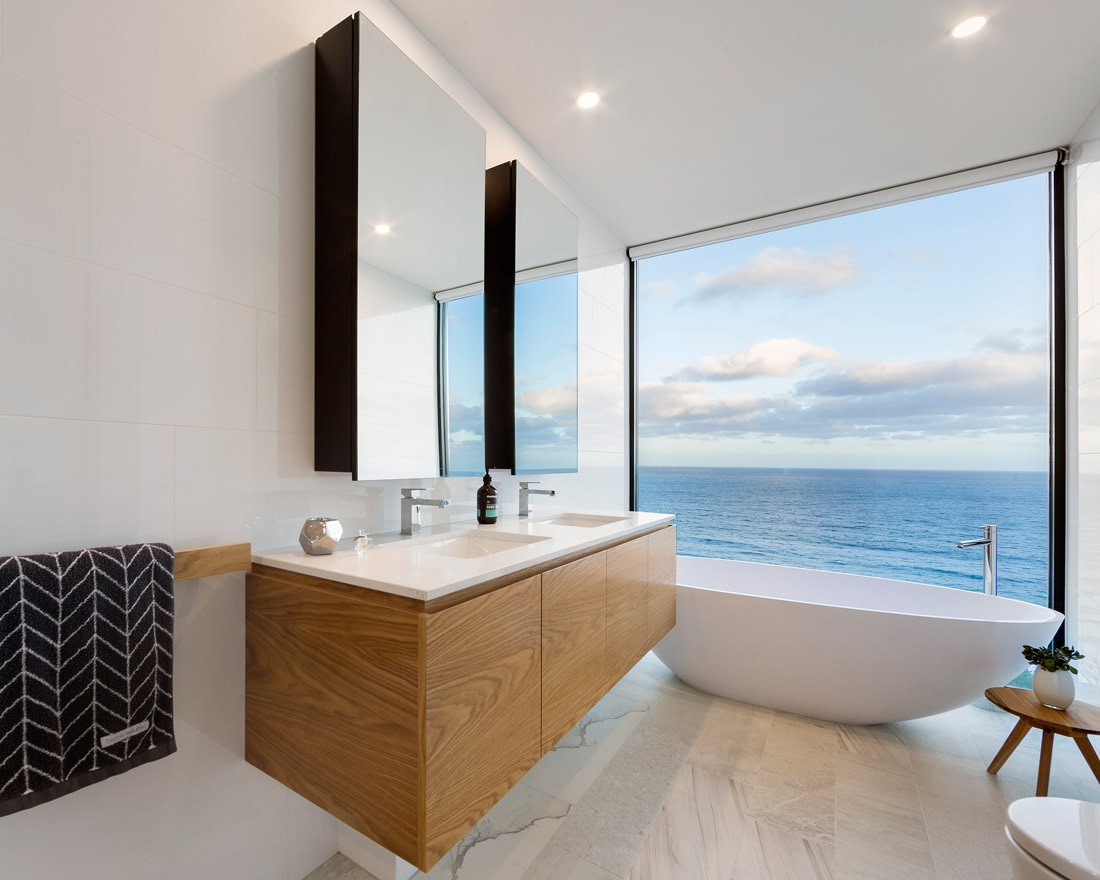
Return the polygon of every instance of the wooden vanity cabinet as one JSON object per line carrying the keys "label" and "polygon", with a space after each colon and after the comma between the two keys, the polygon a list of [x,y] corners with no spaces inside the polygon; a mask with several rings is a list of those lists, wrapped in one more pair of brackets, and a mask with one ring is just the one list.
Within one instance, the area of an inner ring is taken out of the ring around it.
{"label": "wooden vanity cabinet", "polygon": [[652,646],[648,640],[648,579],[649,557],[648,537],[644,536],[607,550],[607,579],[606,602],[607,629],[606,640],[606,687],[610,688],[629,671]]}
{"label": "wooden vanity cabinet", "polygon": [[674,627],[676,621],[676,526],[671,526],[648,535],[648,640],[650,648]]}
{"label": "wooden vanity cabinet", "polygon": [[607,690],[606,663],[606,588],[607,552],[600,552],[543,573],[542,631],[543,680],[542,685],[542,748],[545,753],[585,715]]}
{"label": "wooden vanity cabinet", "polygon": [[419,859],[420,678],[420,623],[415,612],[404,603],[371,591],[255,564],[246,578],[246,760],[347,824],[412,862]]}
{"label": "wooden vanity cabinet", "polygon": [[541,579],[537,575],[428,615],[392,601],[397,597],[256,565],[247,579],[246,677],[246,760],[409,862],[428,867],[451,848],[541,757]]}
{"label": "wooden vanity cabinet", "polygon": [[425,704],[424,729],[425,783],[423,809],[427,858],[434,864],[541,758],[541,579],[538,575],[424,617]]}
{"label": "wooden vanity cabinet", "polygon": [[664,528],[554,566],[517,573],[516,579],[427,603],[257,564],[247,577],[246,644],[246,760],[402,858],[427,871],[540,759],[675,622],[675,532]]}

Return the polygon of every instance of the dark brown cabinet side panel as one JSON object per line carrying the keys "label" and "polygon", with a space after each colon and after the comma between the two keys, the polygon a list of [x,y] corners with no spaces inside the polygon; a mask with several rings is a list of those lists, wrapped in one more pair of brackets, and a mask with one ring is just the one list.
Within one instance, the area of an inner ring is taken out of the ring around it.
{"label": "dark brown cabinet side panel", "polygon": [[356,17],[348,17],[316,41],[315,118],[315,359],[314,396],[315,470],[351,472],[355,471],[355,441],[358,203],[358,83],[359,23]]}

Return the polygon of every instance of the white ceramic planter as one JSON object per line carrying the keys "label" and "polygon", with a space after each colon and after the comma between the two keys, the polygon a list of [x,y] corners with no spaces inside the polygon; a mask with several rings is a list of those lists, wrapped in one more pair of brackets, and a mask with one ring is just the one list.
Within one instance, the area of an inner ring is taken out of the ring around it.
{"label": "white ceramic planter", "polygon": [[1073,674],[1067,670],[1052,672],[1039,668],[1034,672],[1033,687],[1036,697],[1043,705],[1053,708],[1063,710],[1068,709],[1075,699],[1075,687]]}

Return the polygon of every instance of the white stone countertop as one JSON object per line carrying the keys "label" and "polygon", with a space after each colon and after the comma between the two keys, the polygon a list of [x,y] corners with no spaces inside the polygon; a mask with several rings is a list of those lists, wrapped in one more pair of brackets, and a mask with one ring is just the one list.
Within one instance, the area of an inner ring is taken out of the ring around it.
{"label": "white stone countertop", "polygon": [[[435,599],[478,584],[605,544],[619,541],[671,522],[673,514],[600,510],[547,514],[526,519],[513,515],[500,517],[495,525],[461,524],[427,527],[415,536],[371,535],[376,544],[360,558],[351,547],[354,537],[345,537],[332,555],[310,556],[298,547],[256,551],[251,558],[254,563],[424,601]],[[550,520],[570,516],[615,518],[614,522],[592,526],[555,524]],[[504,544],[507,549],[466,558],[451,553],[481,553]]]}

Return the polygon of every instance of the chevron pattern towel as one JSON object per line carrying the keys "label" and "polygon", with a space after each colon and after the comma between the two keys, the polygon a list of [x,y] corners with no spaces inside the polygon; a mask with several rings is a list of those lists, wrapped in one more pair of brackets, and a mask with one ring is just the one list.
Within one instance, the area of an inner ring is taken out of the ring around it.
{"label": "chevron pattern towel", "polygon": [[138,544],[41,555],[0,557],[0,817],[36,805],[176,751],[172,712],[173,550],[165,544]]}

